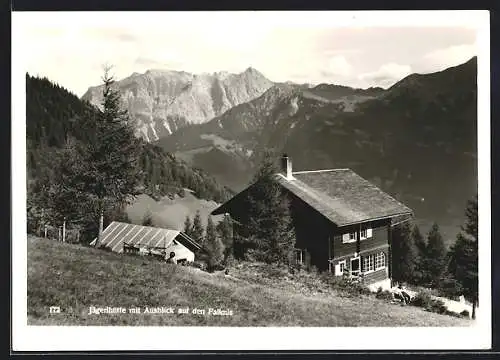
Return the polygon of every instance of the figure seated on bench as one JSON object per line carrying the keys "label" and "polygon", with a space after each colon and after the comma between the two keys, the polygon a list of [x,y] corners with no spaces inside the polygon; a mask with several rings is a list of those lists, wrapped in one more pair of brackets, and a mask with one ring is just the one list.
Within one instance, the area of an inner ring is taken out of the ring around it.
{"label": "figure seated on bench", "polygon": [[409,304],[411,300],[411,297],[409,293],[407,292],[405,287],[401,284],[399,284],[396,289],[392,289],[393,294],[394,298],[399,300],[405,303],[405,304]]}

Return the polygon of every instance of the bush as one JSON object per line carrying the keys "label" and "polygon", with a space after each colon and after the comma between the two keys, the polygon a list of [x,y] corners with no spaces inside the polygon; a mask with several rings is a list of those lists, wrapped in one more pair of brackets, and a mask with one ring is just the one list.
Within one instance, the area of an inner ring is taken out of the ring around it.
{"label": "bush", "polygon": [[199,260],[200,259],[195,259],[194,262],[187,261],[182,265],[187,266],[199,269],[207,272],[209,271],[207,262]]}
{"label": "bush", "polygon": [[195,261],[196,262],[192,262],[188,261],[183,264],[184,266],[188,266],[196,268],[203,270],[204,267],[203,264],[200,263]]}
{"label": "bush", "polygon": [[311,265],[308,271],[312,274],[314,275],[318,275],[319,274],[319,270],[318,269],[315,265]]}
{"label": "bush", "polygon": [[411,303],[411,305],[421,307],[428,311],[434,312],[440,314],[445,314],[448,312],[447,308],[444,303],[444,302],[438,299],[433,299],[431,295],[428,291],[420,291]]}
{"label": "bush", "polygon": [[470,314],[468,310],[463,310],[460,314],[461,316],[469,318],[470,316]]}
{"label": "bush", "polygon": [[371,295],[371,291],[358,280],[353,279],[345,276],[341,277],[334,277],[331,273],[321,274],[321,279],[329,285],[334,289],[348,296],[352,296]]}
{"label": "bush", "polygon": [[455,312],[448,310],[446,310],[444,314],[450,316],[461,318],[463,317],[463,316]]}
{"label": "bush", "polygon": [[411,303],[412,305],[425,308],[430,308],[431,305],[433,300],[429,292],[425,291],[420,291],[415,297]]}
{"label": "bush", "polygon": [[444,314],[448,311],[443,301],[435,299],[433,299],[430,306],[427,310],[440,314]]}
{"label": "bush", "polygon": [[288,272],[292,274],[297,274],[301,272],[306,270],[306,269],[305,265],[298,263],[293,263],[288,266]]}
{"label": "bush", "polygon": [[219,263],[217,264],[211,264],[207,266],[207,271],[209,272],[220,271],[225,270],[225,268],[223,264]]}
{"label": "bush", "polygon": [[377,290],[376,294],[376,298],[380,299],[389,300],[393,300],[393,295],[390,291],[386,290],[383,290],[380,286]]}

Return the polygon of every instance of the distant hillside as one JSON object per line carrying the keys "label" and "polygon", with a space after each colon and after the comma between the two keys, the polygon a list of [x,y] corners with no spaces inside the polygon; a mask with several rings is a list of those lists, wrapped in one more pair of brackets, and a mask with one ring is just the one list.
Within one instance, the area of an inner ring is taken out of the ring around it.
{"label": "distant hillside", "polygon": [[[157,201],[147,195],[140,195],[132,204],[127,207],[127,214],[130,221],[135,224],[142,224],[143,219],[148,212],[151,216],[153,225],[173,229],[184,230],[184,222],[187,215],[192,219],[199,210],[203,226],[206,227],[206,223],[211,211],[221,204],[214,201],[203,200],[198,198],[188,191],[182,196],[176,195],[171,197],[165,196]],[[216,223],[223,219],[223,215],[212,216],[212,220]]]}
{"label": "distant hillside", "polygon": [[[62,87],[53,83],[45,78],[30,77],[27,73],[26,78],[27,101],[26,105],[27,117],[26,121],[27,137],[27,167],[28,179],[32,181],[37,178],[41,169],[41,158],[50,158],[50,154],[64,145],[68,137],[72,137],[85,144],[92,132],[90,119],[100,116],[100,111],[87,102],[80,99]],[[203,171],[192,167],[156,146],[142,141],[139,146],[140,158],[139,164],[143,175],[142,179],[144,193],[157,197],[167,195],[184,194],[184,188],[190,188],[196,197],[221,202],[228,198],[232,194],[228,189],[218,184],[214,178]]]}
{"label": "distant hillside", "polygon": [[[193,74],[181,71],[161,70],[149,70],[142,74],[135,73],[128,77],[116,83],[121,93],[124,105],[135,122],[136,133],[148,141],[154,141],[166,136],[188,124],[198,124],[203,123],[235,106],[249,101],[259,96],[274,84],[254,68],[248,68],[245,72],[235,74],[220,72],[209,74]],[[81,98],[99,106],[102,100],[102,86],[90,87]]]}
{"label": "distant hillside", "polygon": [[[436,73],[409,76],[375,98],[359,104],[357,111],[335,113],[327,108],[313,113],[308,122],[303,116],[287,137],[281,149],[293,157],[295,169],[315,169],[337,167],[349,167],[414,209],[417,219],[425,219],[429,222],[436,221],[442,225],[457,226],[463,220],[466,201],[477,192],[477,110],[476,57],[465,64]],[[284,130],[278,129],[258,146],[269,147],[276,143],[271,137],[280,137]],[[446,234],[454,239],[456,233]]]}
{"label": "distant hillside", "polygon": [[[291,155],[295,170],[307,170],[348,167],[378,185],[384,190],[414,209],[417,221],[426,227],[434,221],[451,230],[446,235],[453,239],[462,220],[466,201],[477,192],[477,83],[477,59],[473,58],[464,64],[435,73],[410,75],[386,90],[374,88],[364,90],[335,85],[323,84],[310,88],[283,84],[274,86],[258,98],[235,107],[207,123],[186,128],[158,141],[159,145],[216,176],[220,182],[240,191],[247,184],[260,161],[262,149],[273,148]],[[228,169],[239,169],[232,172]]]}
{"label": "distant hillside", "polygon": [[98,115],[93,106],[87,102],[81,100],[75,95],[63,87],[50,81],[46,78],[32,77],[26,73],[26,134],[28,151],[27,162],[28,169],[32,169],[36,167],[37,151],[29,151],[43,147],[60,147],[64,145],[67,135],[70,134],[80,140],[84,139],[86,135],[85,123],[87,118]]}
{"label": "distant hillside", "polygon": [[[29,237],[27,244],[27,319],[29,325],[66,325],[175,326],[302,326],[344,327],[371,326],[383,327],[406,326],[472,326],[473,321],[429,312],[413,306],[402,306],[370,296],[347,297],[324,285],[308,283],[291,274],[284,276],[277,270],[273,275],[260,272],[258,268],[239,266],[232,267],[229,277],[218,273],[207,273],[195,268],[163,263],[146,257],[123,255],[87,247],[38,238]],[[206,315],[145,313],[145,306],[151,308],[164,307],[205,309]],[[134,313],[89,315],[89,306],[102,307],[140,307],[141,314]],[[232,310],[232,315],[220,316],[208,315],[209,309]],[[56,304],[61,308],[61,314],[49,314],[47,308]]]}
{"label": "distant hillside", "polygon": [[[186,127],[177,131],[169,137],[159,140],[157,144],[168,151],[215,176],[219,181],[237,190],[247,183],[254,170],[254,166],[259,160],[257,156],[262,147],[258,144],[271,140],[267,138],[275,132],[273,148],[277,146],[280,141],[285,141],[287,137],[287,132],[295,126],[289,122],[297,112],[307,108],[299,105],[308,104],[315,110],[327,106],[331,106],[334,112],[345,111],[351,111],[359,103],[372,98],[382,90],[378,89],[370,89],[366,90],[323,84],[313,88],[295,84],[275,84],[261,96],[247,103],[241,104],[230,109],[221,115],[204,124]],[[276,133],[278,128],[285,128],[283,133]]]}

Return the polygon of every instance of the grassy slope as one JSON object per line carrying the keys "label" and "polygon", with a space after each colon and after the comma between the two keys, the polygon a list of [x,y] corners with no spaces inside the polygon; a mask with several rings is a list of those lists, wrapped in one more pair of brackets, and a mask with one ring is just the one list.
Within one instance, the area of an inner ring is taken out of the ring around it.
{"label": "grassy slope", "polygon": [[[149,259],[116,254],[81,246],[60,243],[50,240],[28,237],[28,324],[33,325],[172,325],[176,326],[193,325],[236,326],[468,326],[471,321],[426,312],[418,308],[395,305],[372,297],[356,298],[341,297],[334,292],[317,292],[299,291],[298,286],[289,279],[264,279],[250,269],[234,269],[229,276],[204,273],[197,269],[166,264]],[[91,305],[116,307],[149,306],[214,308],[231,309],[234,316],[211,316],[172,314],[112,314],[88,315],[88,310]],[[50,315],[47,308],[53,305],[61,306],[62,314]]]}

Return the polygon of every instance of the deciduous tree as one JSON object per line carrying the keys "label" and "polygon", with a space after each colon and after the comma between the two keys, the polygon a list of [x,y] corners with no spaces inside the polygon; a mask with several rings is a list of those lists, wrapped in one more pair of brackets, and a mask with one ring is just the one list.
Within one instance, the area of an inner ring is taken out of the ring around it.
{"label": "deciduous tree", "polygon": [[143,217],[142,224],[144,226],[153,226],[152,214],[150,210],[148,209],[144,215]]}

